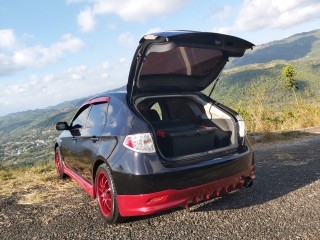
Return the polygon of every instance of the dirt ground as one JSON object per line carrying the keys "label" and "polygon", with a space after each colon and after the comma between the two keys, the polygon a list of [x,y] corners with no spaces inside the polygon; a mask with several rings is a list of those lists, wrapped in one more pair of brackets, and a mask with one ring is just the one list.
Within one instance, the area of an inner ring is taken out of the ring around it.
{"label": "dirt ground", "polygon": [[260,144],[255,145],[256,169],[257,178],[252,187],[231,193],[222,197],[196,204],[187,209],[179,208],[150,216],[131,218],[127,222],[115,225],[106,225],[99,215],[96,200],[92,200],[79,186],[70,179],[62,180],[57,179],[53,171],[25,174],[16,179],[4,180],[0,182],[0,239],[7,239],[173,239],[319,239],[320,225],[320,135],[301,137],[287,142]]}

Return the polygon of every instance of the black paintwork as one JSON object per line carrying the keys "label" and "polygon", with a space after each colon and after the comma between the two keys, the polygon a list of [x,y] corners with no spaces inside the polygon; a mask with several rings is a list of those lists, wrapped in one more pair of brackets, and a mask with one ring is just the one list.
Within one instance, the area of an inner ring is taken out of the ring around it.
{"label": "black paintwork", "polygon": [[[118,194],[129,195],[141,194],[157,192],[170,189],[179,190],[201,185],[231,176],[248,169],[253,165],[253,154],[250,148],[247,151],[240,153],[240,151],[233,155],[218,160],[214,158],[203,162],[187,166],[171,168],[166,168],[157,164],[155,159],[150,161],[150,158],[137,155],[128,152],[122,157],[132,162],[126,172],[123,171],[123,162],[117,164],[112,168],[114,169],[113,174],[117,189]],[[140,175],[129,173],[132,172],[147,173]]]}
{"label": "black paintwork", "polygon": [[[137,153],[122,146],[126,135],[151,132],[156,144],[155,132],[147,120],[136,111],[133,104],[138,97],[157,94],[157,95],[174,93],[182,96],[194,94],[224,110],[237,121],[237,114],[230,109],[216,102],[199,92],[203,86],[198,89],[185,88],[171,90],[163,88],[158,91],[137,90],[136,81],[141,63],[141,55],[145,54],[150,45],[164,43],[170,41],[174,44],[186,46],[207,46],[223,51],[226,57],[233,56],[242,56],[246,48],[251,48],[253,44],[238,38],[219,34],[178,31],[154,34],[154,39],[150,40],[145,37],[141,39],[140,44],[136,52],[131,68],[126,92],[111,92],[88,100],[79,110],[70,124],[59,123],[57,129],[61,130],[66,129],[61,134],[56,143],[56,147],[60,148],[62,160],[78,174],[88,182],[93,183],[97,167],[104,162],[108,165],[113,175],[118,194],[137,194],[150,193],[167,189],[182,189],[203,184],[233,175],[249,168],[253,163],[253,153],[247,141],[241,147],[242,141],[239,141],[239,147],[218,156],[214,155],[195,156],[193,159],[183,158],[176,161],[166,159],[160,153],[156,146],[156,153]],[[106,121],[103,126],[87,127],[83,122],[86,118],[85,111],[90,112],[93,106],[92,100],[101,97],[109,97],[108,106],[106,113]],[[81,117],[82,121],[78,121]]]}
{"label": "black paintwork", "polygon": [[[136,153],[124,147],[122,144],[126,135],[152,131],[147,122],[132,109],[128,107],[126,96],[126,92],[116,92],[107,94],[110,98],[108,114],[108,120],[96,145],[90,141],[80,139],[86,135],[93,135],[90,131],[85,129],[65,130],[58,139],[58,142],[64,161],[86,180],[92,183],[94,167],[96,161],[101,160],[107,163],[112,172],[117,189],[118,194],[139,194],[148,193],[170,189],[181,189],[199,185],[233,175],[244,170],[249,168],[253,163],[253,153],[247,141],[244,146],[230,153],[218,158],[213,155],[203,160],[190,162],[186,161],[185,164],[175,164],[171,165],[157,153],[150,154]],[[209,100],[205,95],[200,94],[204,99]],[[230,109],[220,104],[226,110]],[[73,137],[79,139],[74,142]],[[234,117],[235,112],[231,111]]]}

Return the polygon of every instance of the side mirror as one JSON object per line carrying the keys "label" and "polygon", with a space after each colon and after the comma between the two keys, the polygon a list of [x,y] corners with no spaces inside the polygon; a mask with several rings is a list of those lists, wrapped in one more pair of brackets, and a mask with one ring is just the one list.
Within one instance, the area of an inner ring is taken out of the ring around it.
{"label": "side mirror", "polygon": [[63,131],[64,130],[68,130],[69,128],[69,124],[68,126],[67,122],[58,122],[56,125],[56,130]]}
{"label": "side mirror", "polygon": [[82,125],[78,124],[77,124],[73,126],[72,125],[72,129],[78,129],[82,128]]}

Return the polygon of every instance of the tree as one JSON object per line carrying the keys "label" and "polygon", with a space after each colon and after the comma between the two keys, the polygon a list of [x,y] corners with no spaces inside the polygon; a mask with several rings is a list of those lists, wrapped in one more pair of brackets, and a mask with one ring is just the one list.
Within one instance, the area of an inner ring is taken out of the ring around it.
{"label": "tree", "polygon": [[296,103],[298,106],[298,102],[296,94],[296,90],[298,90],[298,84],[295,79],[297,73],[296,69],[289,65],[288,65],[284,67],[282,73],[282,79],[285,83],[285,87],[290,90],[292,90],[295,98]]}

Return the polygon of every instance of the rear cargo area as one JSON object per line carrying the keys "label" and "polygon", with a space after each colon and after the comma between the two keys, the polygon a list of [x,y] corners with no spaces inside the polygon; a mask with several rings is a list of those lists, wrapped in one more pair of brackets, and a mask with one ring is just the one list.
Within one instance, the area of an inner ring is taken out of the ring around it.
{"label": "rear cargo area", "polygon": [[145,97],[137,100],[136,107],[142,116],[150,123],[154,130],[156,141],[156,145],[164,157],[169,158],[175,158],[194,154],[205,153],[211,153],[226,150],[234,147],[236,143],[235,130],[235,123],[230,114],[217,107],[213,103],[205,101],[195,94],[188,96],[165,96]]}

